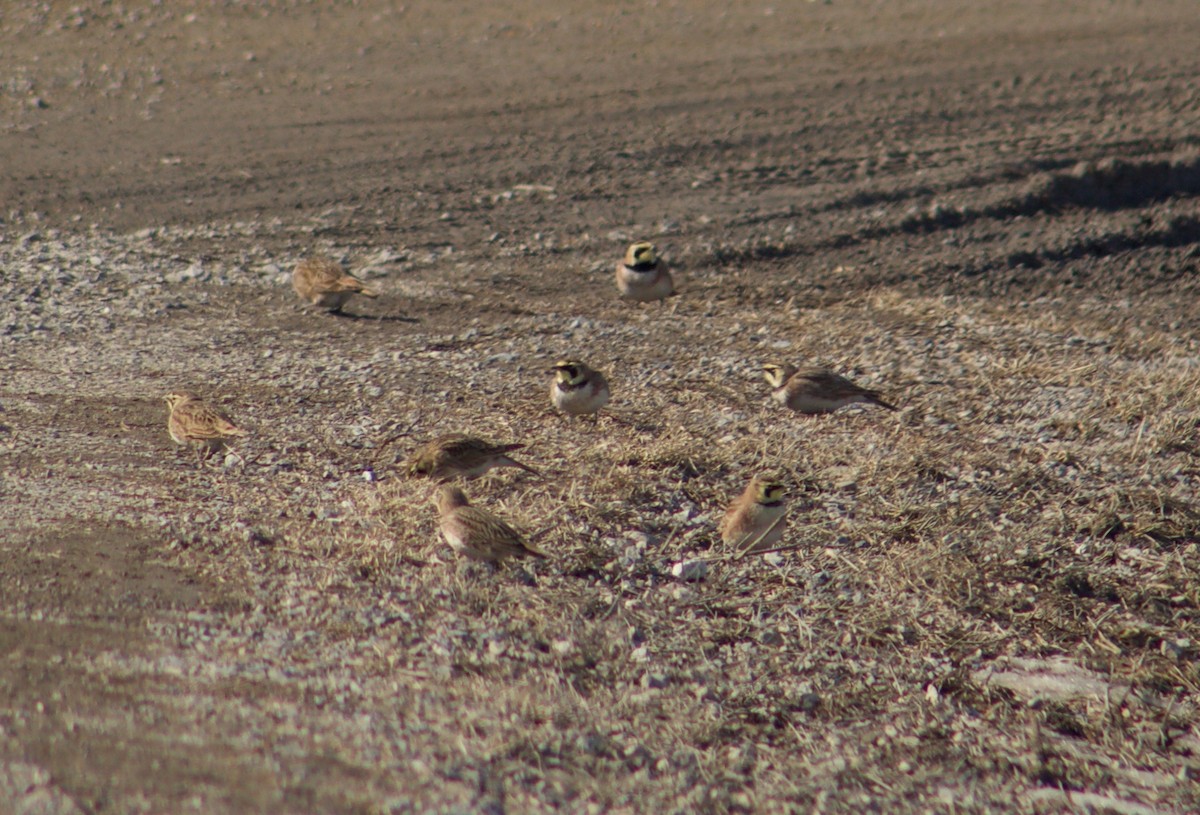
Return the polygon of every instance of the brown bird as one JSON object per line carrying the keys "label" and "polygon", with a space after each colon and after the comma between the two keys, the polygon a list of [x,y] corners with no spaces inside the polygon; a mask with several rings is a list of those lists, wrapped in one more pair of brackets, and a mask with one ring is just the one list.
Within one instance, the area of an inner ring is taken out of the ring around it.
{"label": "brown bird", "polygon": [[319,307],[324,308],[331,312],[339,312],[348,300],[357,293],[373,299],[378,294],[369,288],[359,279],[345,272],[340,264],[324,256],[301,260],[294,269],[292,279],[294,289],[300,297]]}
{"label": "brown bird", "polygon": [[723,542],[744,554],[771,548],[781,540],[783,534],[787,509],[784,486],[778,481],[764,476],[755,476],[740,495],[730,504],[721,524],[720,531]]}
{"label": "brown bird", "polygon": [[622,261],[616,266],[615,277],[617,288],[623,297],[639,302],[663,301],[675,293],[673,280],[666,262],[658,258],[654,245],[650,242],[640,241],[629,246]]}
{"label": "brown bird", "polygon": [[562,360],[555,363],[551,371],[556,376],[550,391],[552,401],[556,408],[566,413],[574,415],[594,414],[608,403],[610,396],[609,386],[604,375],[578,360]]}
{"label": "brown bird", "polygon": [[458,553],[469,559],[494,563],[505,559],[530,557],[545,558],[545,554],[531,548],[519,533],[504,521],[491,513],[471,505],[461,489],[448,485],[444,485],[436,492],[435,501],[440,517],[440,530],[447,543]]}
{"label": "brown bird", "polygon": [[482,439],[459,433],[454,433],[438,437],[418,447],[408,458],[405,468],[408,477],[427,477],[441,481],[449,480],[457,477],[468,479],[476,478],[496,467],[515,467],[540,476],[538,471],[508,456],[507,453],[524,448],[523,444],[493,444]]}
{"label": "brown bird", "polygon": [[806,414],[825,414],[854,403],[871,403],[893,411],[898,410],[895,406],[883,400],[878,391],[863,388],[843,377],[824,368],[814,367],[798,369],[793,365],[768,363],[763,365],[765,378],[773,389],[772,397],[781,404],[795,411]]}
{"label": "brown bird", "polygon": [[226,413],[210,405],[190,391],[171,391],[164,398],[169,410],[167,426],[170,437],[179,445],[195,445],[199,456],[206,460],[226,446],[228,438],[245,436],[246,432],[235,425]]}

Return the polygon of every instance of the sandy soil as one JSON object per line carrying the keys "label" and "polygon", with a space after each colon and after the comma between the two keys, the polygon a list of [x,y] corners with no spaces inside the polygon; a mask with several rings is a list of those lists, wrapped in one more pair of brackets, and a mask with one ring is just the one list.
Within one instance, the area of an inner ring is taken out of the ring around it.
{"label": "sandy soil", "polygon": [[[18,812],[784,811],[1196,812],[1200,489],[1198,466],[1200,102],[1194,2],[851,2],[730,5],[712,2],[407,3],[127,2],[8,3],[0,14],[0,453],[0,795]],[[471,489],[529,530],[547,529],[558,558],[532,572],[463,571],[437,539],[426,490],[399,479],[395,462],[418,438],[461,428],[524,441],[549,483],[506,472]],[[799,528],[804,557],[725,568],[695,586],[670,579],[671,562],[707,554],[722,502],[759,466],[783,467],[828,520]],[[819,425],[769,411],[756,370],[765,355],[818,359],[879,388],[905,408],[897,418],[853,409]],[[161,396],[175,386],[203,390],[252,429],[244,466],[198,468],[167,439]],[[567,353],[597,360],[624,389],[613,420],[566,424],[545,408],[546,363]],[[300,308],[287,282],[294,261],[317,251],[343,259],[385,293],[338,318]],[[677,265],[682,295],[662,310],[616,301],[609,272],[627,242],[647,236]],[[1021,690],[1040,671],[1066,678],[1062,697]],[[959,512],[951,484],[979,497],[979,514]]]}

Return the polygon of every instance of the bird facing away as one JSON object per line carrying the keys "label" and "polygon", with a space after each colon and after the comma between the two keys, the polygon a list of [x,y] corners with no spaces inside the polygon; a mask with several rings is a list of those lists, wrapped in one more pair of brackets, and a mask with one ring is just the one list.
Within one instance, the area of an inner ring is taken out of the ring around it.
{"label": "bird facing away", "polygon": [[348,300],[357,293],[373,299],[378,294],[369,288],[359,279],[345,272],[341,265],[326,257],[315,257],[300,261],[294,269],[292,279],[293,287],[299,296],[317,306],[332,312],[339,312]]}
{"label": "bird facing away", "polygon": [[729,505],[720,527],[720,532],[723,542],[743,555],[769,549],[782,539],[787,511],[784,486],[777,480],[764,476],[755,476],[740,495]]}
{"label": "bird facing away", "polygon": [[440,481],[444,481],[459,477],[467,479],[476,478],[496,467],[515,467],[540,476],[538,471],[510,457],[506,453],[524,448],[524,444],[493,444],[477,437],[459,433],[454,433],[440,436],[418,447],[408,458],[405,469],[408,477],[427,477]]}
{"label": "bird facing away", "polygon": [[246,436],[245,431],[235,425],[226,413],[206,403],[193,393],[186,391],[171,391],[164,398],[169,410],[167,426],[171,438],[179,445],[195,445],[199,454],[205,460],[226,446],[228,438]]}
{"label": "bird facing away", "polygon": [[617,288],[623,297],[639,302],[662,301],[674,294],[673,280],[666,262],[658,258],[653,243],[641,241],[631,244],[627,250],[623,259],[617,264],[615,276]]}
{"label": "bird facing away", "polygon": [[442,485],[435,495],[435,501],[440,517],[440,530],[447,543],[459,554],[476,561],[495,562],[511,558],[537,557],[546,558],[544,554],[531,548],[517,531],[494,514],[471,505],[461,489],[448,485]]}
{"label": "bird facing away", "polygon": [[805,414],[825,414],[854,403],[871,403],[893,411],[898,409],[882,399],[878,391],[862,388],[843,377],[824,368],[814,367],[799,369],[792,365],[768,363],[763,365],[764,376],[773,389],[772,397],[781,404],[795,411]]}
{"label": "bird facing away", "polygon": [[550,391],[552,401],[556,408],[571,415],[581,415],[594,414],[608,403],[610,395],[609,386],[604,376],[584,363],[576,360],[559,360],[550,371],[556,375]]}

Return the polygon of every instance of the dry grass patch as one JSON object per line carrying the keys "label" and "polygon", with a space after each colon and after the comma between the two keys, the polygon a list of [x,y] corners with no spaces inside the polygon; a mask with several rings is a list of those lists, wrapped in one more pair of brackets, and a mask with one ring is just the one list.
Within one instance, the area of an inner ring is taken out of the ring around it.
{"label": "dry grass patch", "polygon": [[[296,801],[362,810],[402,800],[420,806],[563,808],[749,811],[789,807],[860,811],[872,801],[983,812],[1012,804],[1037,812],[1036,794],[1056,790],[1193,806],[1200,627],[1200,475],[1196,463],[1197,374],[1180,343],[1159,336],[1160,356],[1122,353],[1124,338],[1148,327],[1103,322],[1101,307],[1044,301],[1019,305],[878,291],[864,297],[760,312],[731,303],[732,316],[685,300],[675,309],[513,316],[500,325],[381,335],[335,364],[279,342],[268,360],[290,374],[284,384],[225,393],[259,432],[243,446],[247,466],[195,468],[173,456],[148,419],[143,429],[157,481],[123,493],[160,533],[175,566],[228,589],[223,608],[181,617],[163,640],[187,645],[128,671],[189,677],[195,698],[237,697],[220,723],[195,716],[197,739],[236,720],[249,746],[266,739]],[[400,462],[419,441],[452,430],[528,445],[518,455],[545,477],[503,468],[465,486],[472,501],[509,520],[551,558],[491,568],[459,562],[438,535],[431,482],[402,479]],[[770,402],[759,368],[768,359],[829,364],[900,405],[898,413],[854,407],[823,418],[792,415]],[[727,504],[759,472],[776,472],[789,484],[792,509],[783,552],[732,559],[715,532]],[[614,400],[596,419],[567,419],[550,411],[548,364],[577,352],[606,370]],[[360,776],[360,788],[331,798],[321,774]],[[697,558],[709,567],[702,581],[676,579],[672,565]],[[1027,677],[1051,672],[1066,691],[1047,697]]]}

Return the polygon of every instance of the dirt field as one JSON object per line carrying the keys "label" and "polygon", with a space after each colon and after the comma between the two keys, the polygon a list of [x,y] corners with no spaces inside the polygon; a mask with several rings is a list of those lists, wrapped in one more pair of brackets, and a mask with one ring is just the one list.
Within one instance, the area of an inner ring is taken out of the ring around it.
{"label": "dirt field", "polygon": [[[441,2],[6,2],[0,12],[0,756],[0,813],[655,812],[1200,812],[1200,61],[1194,0],[1086,2],[710,2]],[[459,429],[528,445],[519,455],[546,477],[505,469],[464,486],[476,501],[532,535],[549,560],[495,571],[459,562],[438,536],[429,483],[404,479],[399,464],[419,440]],[[792,495],[787,552],[732,560],[714,532],[727,502],[764,469],[784,474]],[[824,363],[901,406],[801,418],[772,403],[759,367],[769,360]],[[251,432],[234,459],[199,465],[168,438],[163,394],[178,387],[201,391]],[[301,307],[288,282],[295,261],[320,252],[342,260],[384,294],[338,317]],[[565,419],[548,408],[549,366],[561,356],[583,357],[610,375],[614,401],[598,421]],[[611,271],[629,241],[646,238],[676,267],[680,295],[661,307],[617,300]],[[709,565],[704,580],[680,581],[671,567],[695,558]]]}

